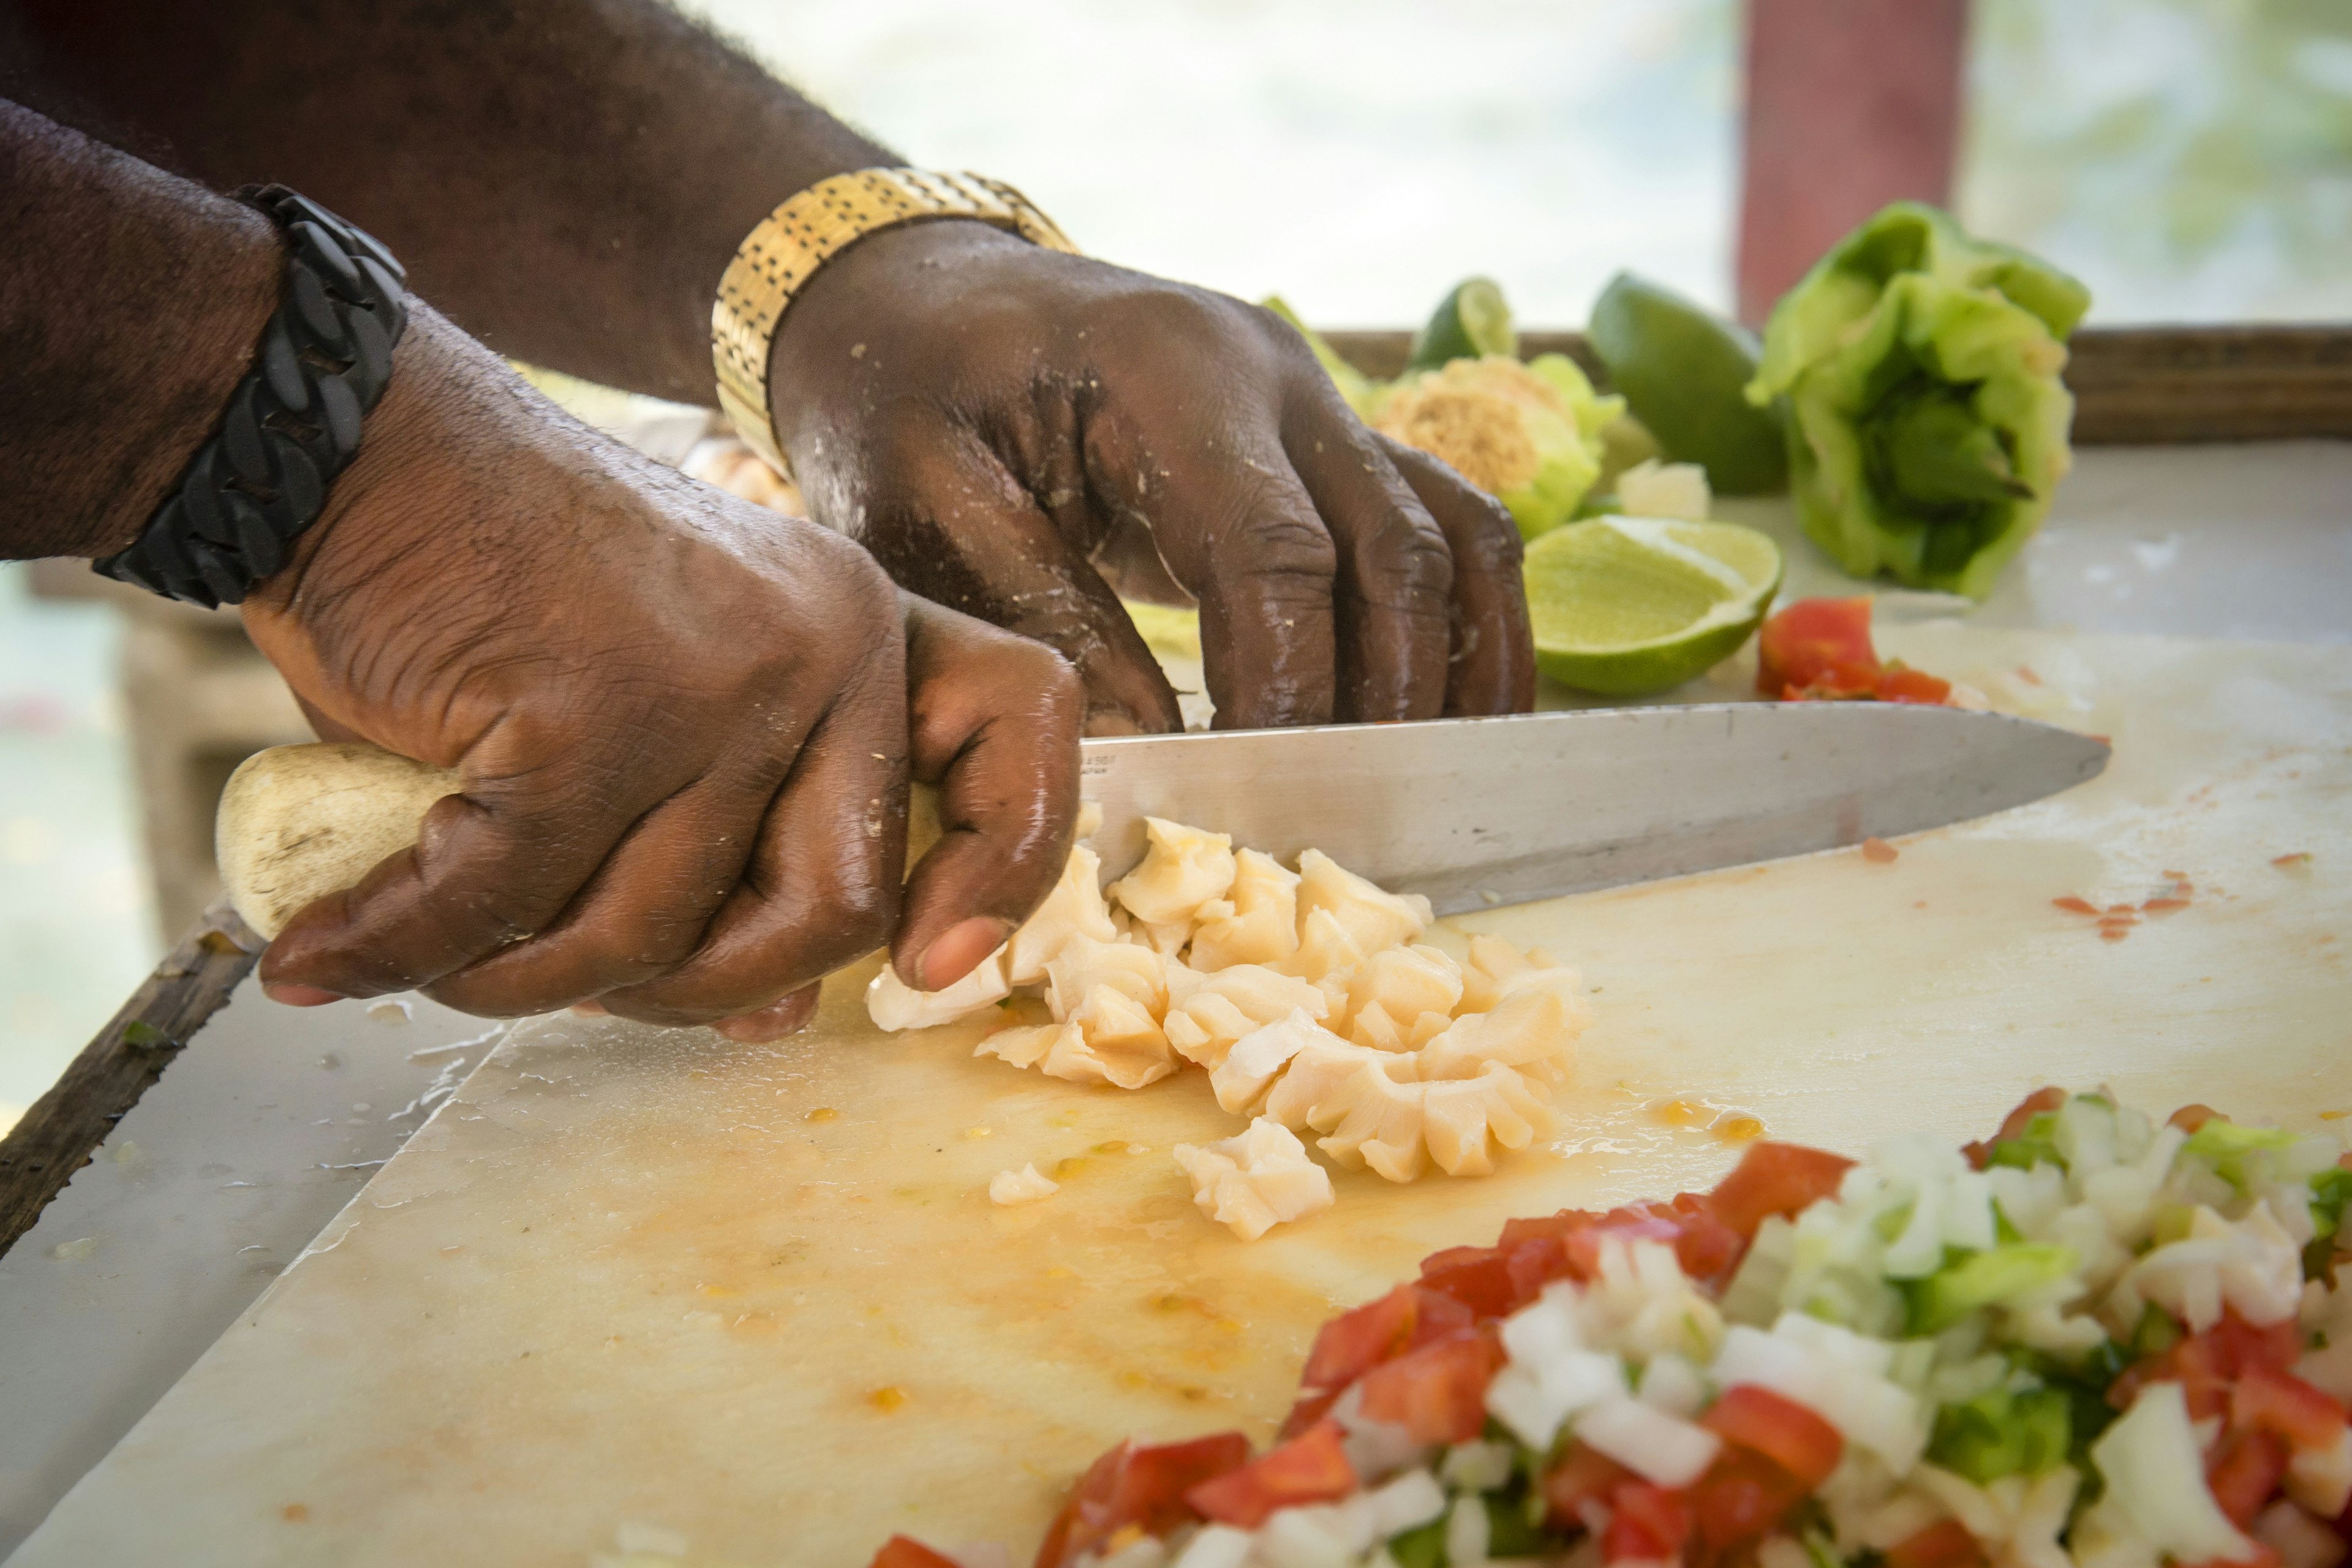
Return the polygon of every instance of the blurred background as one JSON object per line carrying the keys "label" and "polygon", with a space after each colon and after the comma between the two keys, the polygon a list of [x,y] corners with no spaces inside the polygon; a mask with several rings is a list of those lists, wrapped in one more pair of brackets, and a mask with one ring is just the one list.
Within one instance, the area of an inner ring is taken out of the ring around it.
{"label": "blurred background", "polygon": [[[2352,319],[2352,6],[2340,0],[1849,0],[1935,13],[1926,61],[1825,48],[1794,27],[1770,71],[1735,0],[1027,0],[985,7],[930,0],[707,0],[690,6],[822,101],[923,165],[981,170],[1018,184],[1093,254],[1255,299],[1277,290],[1318,326],[1412,327],[1455,280],[1480,272],[1500,280],[1528,327],[1577,327],[1610,275],[1631,268],[1728,311],[1789,283],[1787,254],[1812,255],[1881,197],[1810,238],[1792,206],[1772,201],[1742,239],[1742,203],[1811,174],[1822,149],[1800,137],[1741,152],[1750,84],[1802,100],[1870,74],[1926,118],[1923,146],[1949,168],[1949,198],[1971,229],[2032,247],[2091,285],[2094,323]],[[78,562],[0,566],[0,1130],[13,1121],[132,989],[205,896],[210,791],[247,750],[303,733],[281,689],[255,670],[233,624],[64,596],[89,581]],[[1836,0],[1757,0],[1759,13],[1833,10]],[[1939,57],[1958,94],[1936,96]]]}

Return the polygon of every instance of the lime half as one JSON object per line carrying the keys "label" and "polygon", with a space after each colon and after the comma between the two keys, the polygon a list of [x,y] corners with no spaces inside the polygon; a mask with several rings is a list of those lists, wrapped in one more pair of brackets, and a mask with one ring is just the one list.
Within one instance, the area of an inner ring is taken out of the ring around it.
{"label": "lime half", "polygon": [[1566,685],[1609,695],[1641,695],[1664,691],[1695,678],[1737,651],[1761,622],[1781,577],[1780,553],[1769,536],[1735,524],[1605,516],[1570,524],[1541,536],[1527,548],[1525,572],[1538,666],[1549,678]]}

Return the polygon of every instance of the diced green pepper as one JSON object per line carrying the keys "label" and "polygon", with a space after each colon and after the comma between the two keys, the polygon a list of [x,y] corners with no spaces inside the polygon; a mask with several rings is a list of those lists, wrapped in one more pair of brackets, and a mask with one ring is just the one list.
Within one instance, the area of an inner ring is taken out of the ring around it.
{"label": "diced green pepper", "polygon": [[2065,1462],[2071,1447],[2071,1404],[2065,1392],[2044,1387],[2021,1390],[1996,1388],[1963,1403],[1945,1405],[1938,1410],[1927,1455],[1937,1464],[1981,1486],[2008,1475],[2040,1475]]}
{"label": "diced green pepper", "polygon": [[1834,248],[1777,305],[1766,331],[1761,365],[1746,395],[1759,405],[1785,399],[1792,488],[1807,532],[1853,575],[1890,574],[1906,584],[1985,597],[2001,568],[2039,526],[2070,460],[2072,399],[2060,379],[2068,336],[2089,304],[2080,283],[2019,250],[1967,237],[1947,214],[1916,203],[1896,203],[1881,211]]}
{"label": "diced green pepper", "polygon": [[2241,1192],[2246,1191],[2254,1174],[2251,1168],[2266,1153],[2284,1150],[2296,1142],[2295,1135],[2283,1129],[2244,1126],[2216,1116],[2199,1128],[2182,1146],[2181,1153],[2206,1162],[2221,1177]]}
{"label": "diced green pepper", "polygon": [[1387,1550],[1400,1568],[1444,1568],[1446,1521],[1442,1514],[1439,1519],[1391,1538]]}
{"label": "diced green pepper", "polygon": [[2064,1169],[2067,1163],[2057,1146],[2055,1135],[2057,1113],[2044,1110],[2031,1116],[2024,1130],[2018,1136],[1994,1141],[1986,1158],[1988,1165],[2030,1169],[2037,1163],[2051,1163]]}
{"label": "diced green pepper", "polygon": [[2070,1276],[2079,1264],[2074,1249],[2059,1245],[2020,1243],[1964,1254],[1932,1276],[1903,1285],[1909,1305],[1909,1332],[1933,1335],[1978,1310],[2005,1302]]}

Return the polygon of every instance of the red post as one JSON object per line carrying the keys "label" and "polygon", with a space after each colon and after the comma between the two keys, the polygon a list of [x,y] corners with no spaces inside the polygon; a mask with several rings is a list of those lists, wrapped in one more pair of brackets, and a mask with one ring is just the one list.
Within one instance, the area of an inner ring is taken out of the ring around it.
{"label": "red post", "polygon": [[1748,0],[1742,205],[1738,243],[1737,292],[1740,320],[1759,326],[1779,297],[1838,238],[1888,201],[1906,198],[1948,203],[1958,149],[1969,0]]}

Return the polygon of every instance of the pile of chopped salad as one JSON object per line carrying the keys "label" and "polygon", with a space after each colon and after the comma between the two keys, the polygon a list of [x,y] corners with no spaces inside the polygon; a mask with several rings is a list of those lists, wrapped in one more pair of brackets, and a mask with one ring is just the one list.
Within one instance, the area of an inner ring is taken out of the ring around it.
{"label": "pile of chopped salad", "polygon": [[[2342,1231],[2352,1161],[2333,1140],[2241,1124],[2192,1106],[2160,1125],[2103,1093],[2032,1095],[1989,1141],[1957,1150],[1928,1134],[1886,1140],[1858,1162],[1795,1144],[1759,1142],[1713,1192],[1613,1210],[1509,1221],[1495,1246],[1454,1247],[1425,1259],[1418,1279],[1327,1323],[1308,1353],[1297,1405],[1265,1454],[1238,1433],[1111,1449],[1081,1477],[1037,1553],[1035,1568],[1436,1568],[1512,1563],[1689,1568],[2336,1568],[2352,1540],[2352,1239]],[[874,1568],[956,1568],[956,1561],[901,1535],[882,1549]]]}

